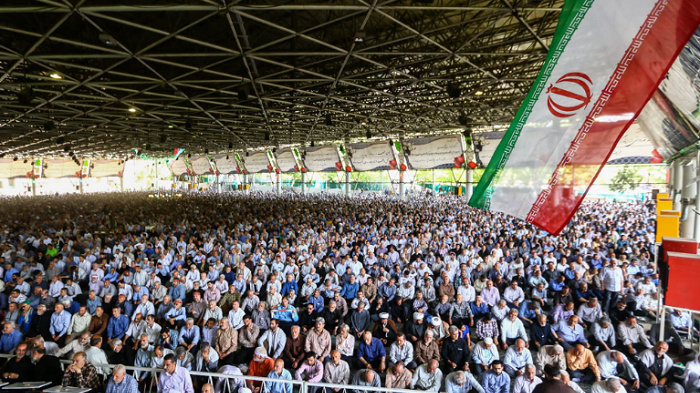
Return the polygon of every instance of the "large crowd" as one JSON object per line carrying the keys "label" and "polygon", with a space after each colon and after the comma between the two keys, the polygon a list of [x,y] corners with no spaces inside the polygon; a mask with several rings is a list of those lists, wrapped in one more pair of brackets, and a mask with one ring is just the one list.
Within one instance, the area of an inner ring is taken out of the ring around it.
{"label": "large crowd", "polygon": [[[698,334],[691,315],[678,309],[670,313],[666,330],[660,333],[656,319],[659,279],[654,262],[654,203],[585,202],[561,235],[553,236],[506,215],[469,208],[459,196],[417,196],[406,202],[368,193],[351,199],[332,195],[235,194],[151,198],[141,193],[5,199],[0,206],[0,314],[2,321],[0,353],[8,354],[0,373],[5,382],[41,381],[111,393],[135,393],[155,385],[159,393],[185,392],[292,393],[296,388],[292,380],[305,381],[309,391],[366,393],[378,388],[405,389],[453,393],[639,392],[700,393],[700,357],[685,346],[682,338]],[[214,372],[242,377],[209,379],[196,372]],[[245,375],[270,379],[250,380]],[[688,362],[677,368],[678,359]],[[59,359],[73,360],[65,366]]]}

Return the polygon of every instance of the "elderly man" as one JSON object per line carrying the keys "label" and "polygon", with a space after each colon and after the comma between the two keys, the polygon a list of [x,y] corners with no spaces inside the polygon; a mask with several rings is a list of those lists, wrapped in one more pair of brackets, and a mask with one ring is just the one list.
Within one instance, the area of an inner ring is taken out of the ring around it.
{"label": "elderly man", "polygon": [[184,368],[177,365],[177,358],[175,354],[171,353],[164,356],[163,363],[164,371],[160,373],[160,378],[159,376],[157,393],[194,393],[193,383],[189,372]]}
{"label": "elderly man", "polygon": [[478,393],[485,393],[485,391],[472,374],[467,371],[460,370],[449,374],[445,379],[445,385],[446,393],[468,393],[475,391]]}
{"label": "elderly man", "polygon": [[571,377],[575,382],[584,381],[589,382],[595,380],[600,380],[601,374],[596,360],[592,352],[581,344],[577,344],[575,347],[566,352],[566,357],[567,367],[570,371]]}
{"label": "elderly man", "polygon": [[427,363],[431,360],[436,359],[439,363],[440,359],[440,351],[437,342],[433,341],[434,335],[433,330],[429,330],[425,332],[423,339],[417,342],[415,346],[415,360],[418,365]]}
{"label": "elderly man", "polygon": [[216,372],[218,369],[218,364],[220,359],[218,353],[213,349],[209,343],[205,342],[201,344],[200,349],[195,357],[193,369],[195,371],[212,372]]}
{"label": "elderly man", "polygon": [[352,391],[355,393],[367,393],[372,391],[371,387],[372,388],[376,388],[381,387],[381,380],[379,375],[376,371],[369,369],[361,369],[354,374],[351,384],[360,387],[369,387],[369,390],[355,389]]}
{"label": "elderly man", "polygon": [[616,333],[609,317],[605,316],[596,321],[589,329],[592,334],[588,339],[592,345],[594,351],[603,350],[608,351],[616,347]]}
{"label": "elderly man", "polygon": [[472,356],[475,366],[474,373],[479,377],[483,375],[487,371],[488,371],[492,362],[499,359],[499,353],[497,348],[492,339],[487,337],[483,341],[478,343],[474,348]]}
{"label": "elderly man", "polygon": [[134,377],[126,373],[126,367],[120,364],[115,366],[111,377],[108,381],[105,393],[139,393],[138,383]]}
{"label": "elderly man", "polygon": [[514,346],[510,346],[505,353],[503,364],[504,363],[505,371],[512,379],[523,374],[525,366],[534,363],[530,352],[526,347],[525,340],[517,339]]}
{"label": "elderly man", "polygon": [[582,344],[588,347],[590,346],[585,336],[583,328],[579,323],[579,317],[575,315],[571,315],[566,321],[562,320],[555,325],[553,329],[557,334],[559,343],[565,350],[569,350],[578,344]]}
{"label": "elderly man", "polygon": [[[248,376],[259,377],[266,377],[274,368],[274,364],[275,360],[268,356],[267,350],[263,347],[257,347],[254,353],[253,360],[249,363],[248,372]],[[253,393],[257,393],[261,391],[262,383],[259,381],[247,380],[246,385]]]}
{"label": "elderly man", "polygon": [[76,340],[72,341],[62,348],[58,350],[55,354],[59,358],[65,355],[69,355],[66,357],[71,357],[76,353],[85,351],[89,346],[91,336],[89,332],[85,332]]}
{"label": "elderly man", "polygon": [[537,368],[537,374],[543,377],[545,366],[549,364],[555,366],[561,371],[566,371],[566,358],[564,350],[560,345],[546,345],[541,347],[536,356],[535,364]]}
{"label": "elderly man", "polygon": [[468,369],[467,363],[470,357],[470,347],[466,340],[460,337],[460,331],[458,327],[453,325],[449,329],[449,338],[445,339],[442,344],[441,355],[445,362],[444,369],[448,374],[456,370],[464,370]]}
{"label": "elderly man", "polygon": [[0,337],[0,353],[7,354],[14,350],[17,346],[23,339],[22,334],[19,330],[16,330],[16,324],[13,322],[6,322],[3,327],[3,333]]}
{"label": "elderly man", "polygon": [[301,329],[297,324],[291,327],[291,335],[288,337],[283,354],[283,358],[286,367],[289,367],[293,369],[297,369],[303,361],[306,354],[305,347],[306,337],[301,334]]}
{"label": "elderly man", "polygon": [[482,377],[482,387],[486,393],[508,393],[509,391],[511,379],[507,373],[504,373],[504,367],[502,362],[498,360],[495,360],[491,363],[490,370],[484,373]]}
{"label": "elderly man", "polygon": [[386,375],[386,379],[385,384],[387,388],[398,389],[410,389],[412,381],[412,372],[405,367],[404,363],[400,361],[387,369]]}
{"label": "elderly man", "polygon": [[178,340],[179,338],[179,344],[185,347],[189,351],[194,354],[197,349],[201,335],[201,331],[199,327],[195,324],[195,320],[192,318],[186,318],[186,324],[180,330]]}
{"label": "elderly man", "polygon": [[386,352],[380,340],[372,336],[371,332],[364,332],[363,339],[360,343],[357,350],[358,361],[366,368],[371,370],[375,369],[380,372],[384,372],[386,365]]}
{"label": "elderly man", "polygon": [[331,335],[325,328],[325,320],[320,317],[316,319],[314,328],[308,332],[304,346],[304,350],[307,352],[315,352],[323,362],[330,359],[331,343]]}
{"label": "elderly man", "polygon": [[524,369],[524,373],[515,379],[512,393],[532,393],[537,386],[543,382],[536,374],[536,368],[534,364],[527,364]]}
{"label": "elderly man", "polygon": [[284,368],[284,361],[281,359],[277,359],[274,364],[274,368],[266,377],[273,380],[266,383],[266,391],[270,393],[292,393],[293,385],[290,383],[282,382],[280,381],[287,380],[292,380],[292,376],[290,372]]}
{"label": "elderly man", "polygon": [[591,393],[625,393],[627,392],[620,380],[620,379],[614,377],[603,381],[599,381],[593,384],[591,389]]}
{"label": "elderly man", "polygon": [[339,392],[343,389],[340,386],[347,385],[350,378],[350,368],[347,362],[341,359],[341,353],[337,350],[333,350],[331,353],[331,360],[326,363],[324,367],[324,371],[323,382],[338,385],[339,387],[333,389],[334,392]]}
{"label": "elderly man", "polygon": [[617,331],[619,340],[618,344],[621,350],[628,356],[635,355],[642,351],[653,347],[642,326],[638,324],[637,319],[634,315],[629,315],[626,320],[618,325]]}
{"label": "elderly man", "polygon": [[50,328],[49,330],[53,341],[60,345],[64,345],[68,328],[70,324],[71,314],[67,311],[64,310],[65,306],[61,303],[57,303],[54,307],[55,312],[51,315],[50,322]]}
{"label": "elderly man", "polygon": [[238,332],[230,326],[228,318],[224,317],[219,323],[219,328],[216,333],[214,341],[214,347],[220,357],[220,363],[229,365],[232,364],[235,358],[234,354],[238,348]]}
{"label": "elderly man", "polygon": [[73,363],[66,368],[62,382],[62,387],[75,387],[89,389],[93,392],[98,392],[102,387],[102,379],[98,374],[96,368],[92,365],[88,363],[84,352],[78,352],[73,357]]}
{"label": "elderly man", "polygon": [[606,379],[616,377],[619,379],[623,386],[629,387],[632,390],[637,390],[640,386],[639,376],[637,371],[624,354],[618,351],[612,350],[614,351],[608,351],[600,352],[596,357],[601,373],[601,377]]}
{"label": "elderly man", "polygon": [[414,390],[418,390],[435,392],[439,392],[442,385],[443,374],[439,367],[439,363],[437,359],[433,359],[424,364],[420,365],[415,372],[412,379],[412,383]]}
{"label": "elderly man", "polygon": [[642,384],[648,387],[660,385],[666,385],[670,375],[670,371],[674,363],[672,359],[667,354],[669,347],[668,343],[659,340],[654,347],[655,348],[644,350],[640,355],[640,362],[645,366],[643,370],[639,370]]}

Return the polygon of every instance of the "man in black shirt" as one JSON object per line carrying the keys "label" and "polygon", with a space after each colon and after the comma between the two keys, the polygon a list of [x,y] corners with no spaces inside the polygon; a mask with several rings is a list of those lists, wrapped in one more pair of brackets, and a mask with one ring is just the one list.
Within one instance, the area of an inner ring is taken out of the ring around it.
{"label": "man in black shirt", "polygon": [[34,369],[30,356],[26,356],[28,347],[26,343],[22,342],[17,347],[15,352],[16,356],[6,362],[2,369],[2,380],[10,383],[28,381]]}
{"label": "man in black shirt", "polygon": [[441,355],[445,362],[443,369],[445,375],[458,370],[462,370],[466,371],[466,365],[470,358],[470,349],[468,343],[462,338],[460,336],[458,327],[453,325],[449,329],[450,337],[443,341]]}
{"label": "man in black shirt", "polygon": [[40,347],[34,347],[31,351],[32,364],[36,365],[31,379],[34,381],[44,381],[51,382],[52,386],[62,384],[63,372],[59,359],[55,356],[47,355],[45,349]]}

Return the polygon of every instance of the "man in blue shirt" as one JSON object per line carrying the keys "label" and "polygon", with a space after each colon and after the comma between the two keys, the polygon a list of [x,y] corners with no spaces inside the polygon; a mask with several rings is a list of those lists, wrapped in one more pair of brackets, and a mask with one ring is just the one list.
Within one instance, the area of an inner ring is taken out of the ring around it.
{"label": "man in blue shirt", "polygon": [[70,325],[71,315],[70,313],[64,310],[64,304],[58,302],[55,306],[55,311],[51,318],[50,323],[50,327],[49,331],[52,336],[54,342],[55,342],[60,346],[65,346],[65,338],[69,325]]}
{"label": "man in blue shirt", "polygon": [[118,364],[120,365],[116,365],[113,371],[112,376],[109,380],[106,388],[105,393],[138,393],[138,383],[134,377],[126,374],[126,370],[124,365]]}
{"label": "man in blue shirt", "polygon": [[580,326],[578,316],[572,315],[567,321],[562,320],[553,327],[554,332],[557,334],[560,345],[567,351],[571,349],[578,344],[582,344],[587,347],[589,346],[588,340],[585,337],[584,331],[581,325]]}
{"label": "man in blue shirt", "polygon": [[356,281],[355,276],[351,276],[350,281],[344,284],[341,292],[341,296],[347,300],[352,300],[356,297],[359,290],[359,285]]}
{"label": "man in blue shirt", "polygon": [[180,284],[180,280],[176,277],[173,281],[173,285],[170,289],[168,294],[171,298],[173,301],[177,299],[179,299],[185,302],[186,294],[185,286]]}
{"label": "man in blue shirt", "polygon": [[179,343],[187,348],[191,352],[195,354],[197,350],[197,344],[199,343],[200,333],[200,328],[194,324],[194,318],[187,318],[185,326],[181,328],[179,336]]}
{"label": "man in blue shirt", "polygon": [[122,314],[121,315],[121,310],[118,306],[112,309],[113,314],[113,318],[110,318],[108,325],[107,330],[108,339],[110,342],[115,339],[123,339],[129,326],[129,318]]}
{"label": "man in blue shirt", "polygon": [[385,364],[386,352],[382,342],[378,339],[373,337],[371,332],[365,331],[362,342],[360,342],[357,352],[358,359],[364,368],[370,368],[383,373],[385,369]]}
{"label": "man in blue shirt", "polygon": [[293,380],[290,372],[284,368],[284,361],[281,359],[277,359],[274,364],[274,368],[266,377],[275,381],[269,381],[265,383],[265,388],[264,393],[292,393],[293,384],[279,381],[277,380]]}
{"label": "man in blue shirt", "polygon": [[16,326],[14,322],[6,322],[3,328],[3,333],[0,339],[0,353],[8,354],[17,347],[18,344],[22,341],[23,337],[20,331],[16,330]]}
{"label": "man in blue shirt", "polygon": [[499,360],[496,360],[491,363],[490,370],[484,373],[482,379],[482,387],[486,393],[508,393],[510,388],[510,377],[504,371],[503,363]]}

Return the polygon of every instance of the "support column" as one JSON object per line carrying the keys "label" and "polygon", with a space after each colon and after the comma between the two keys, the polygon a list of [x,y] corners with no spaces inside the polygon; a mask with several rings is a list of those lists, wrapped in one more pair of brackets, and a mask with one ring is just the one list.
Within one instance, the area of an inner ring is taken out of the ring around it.
{"label": "support column", "polygon": [[464,196],[465,196],[468,201],[471,197],[473,192],[474,170],[470,168],[467,168],[466,179],[466,184]]}
{"label": "support column", "polygon": [[277,195],[281,195],[281,176],[278,172],[276,175],[276,193]]}
{"label": "support column", "polygon": [[350,196],[351,173],[346,171],[345,174],[345,196],[348,197]]}
{"label": "support column", "polygon": [[302,172],[301,175],[301,191],[302,195],[305,195],[306,193],[306,173]]}
{"label": "support column", "polygon": [[672,163],[672,179],[671,183],[672,185],[672,190],[673,206],[674,210],[680,210],[681,207],[680,202],[681,192],[683,181],[683,168],[678,159]]}
{"label": "support column", "polygon": [[[693,185],[688,187],[691,183],[696,175],[696,160],[694,157],[691,162],[686,165],[681,165],[683,174],[682,177],[682,182],[680,186],[682,199],[693,200],[696,196],[697,188]],[[696,214],[693,211],[696,203],[692,203],[683,209],[683,215],[685,219],[680,223],[680,236],[686,238],[694,238]]]}
{"label": "support column", "polygon": [[399,200],[404,201],[405,201],[405,188],[404,175],[404,171],[399,171]]}
{"label": "support column", "polygon": [[124,175],[120,176],[120,192],[124,192],[124,181],[123,176]]}
{"label": "support column", "polygon": [[32,191],[32,196],[36,196],[36,180],[34,179],[32,179],[32,187],[31,185]]}
{"label": "support column", "polygon": [[84,181],[81,173],[81,177],[79,179],[79,193],[83,195],[84,189],[83,185]]}

